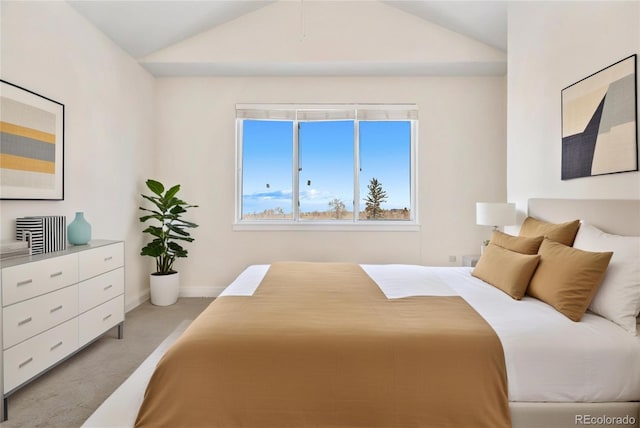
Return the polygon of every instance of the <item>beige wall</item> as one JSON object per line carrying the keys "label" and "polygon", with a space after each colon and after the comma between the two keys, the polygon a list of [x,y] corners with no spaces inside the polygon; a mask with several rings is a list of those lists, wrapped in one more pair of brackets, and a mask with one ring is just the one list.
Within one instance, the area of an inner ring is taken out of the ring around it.
{"label": "beige wall", "polygon": [[[488,230],[475,225],[475,201],[501,201],[506,199],[505,118],[506,98],[504,77],[483,77],[449,78],[444,77],[378,78],[303,77],[293,78],[161,78],[156,83],[156,109],[158,164],[159,178],[171,184],[182,183],[184,200],[201,205],[193,211],[192,219],[202,226],[195,230],[196,241],[190,245],[190,259],[178,261],[184,294],[195,294],[224,287],[247,265],[282,260],[348,261],[367,263],[418,263],[449,266],[448,255],[456,255],[459,264],[462,254],[477,254],[480,242],[490,234]],[[235,191],[235,103],[348,103],[417,103],[420,113],[418,175],[420,232],[233,231]]]}
{"label": "beige wall", "polygon": [[526,199],[534,197],[581,198],[619,198],[640,199],[640,173],[636,172],[590,177],[561,181],[561,90],[589,75],[640,50],[640,2],[514,2],[509,5],[508,106],[508,190],[509,200],[517,203],[522,216],[526,208]]}
{"label": "beige wall", "polygon": [[75,211],[84,211],[96,238],[124,240],[126,244],[126,305],[128,309],[140,303],[148,294],[148,264],[138,255],[142,240],[137,207],[144,180],[153,170],[155,158],[153,147],[154,121],[153,115],[154,79],[131,58],[64,2],[1,2],[1,53],[2,79],[63,103],[65,107],[65,201],[0,201],[0,239],[15,238],[15,218],[32,215],[64,215],[72,222]]}

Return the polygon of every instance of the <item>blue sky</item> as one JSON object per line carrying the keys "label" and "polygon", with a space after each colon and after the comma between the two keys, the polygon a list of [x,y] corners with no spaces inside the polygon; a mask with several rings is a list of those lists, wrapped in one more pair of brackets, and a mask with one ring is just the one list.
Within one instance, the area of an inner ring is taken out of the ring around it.
{"label": "blue sky", "polygon": [[[348,210],[353,210],[354,136],[354,121],[331,121],[327,122],[301,122],[299,138],[299,164],[301,168],[299,185],[301,211],[326,211],[330,200],[337,198],[344,202]],[[293,138],[293,122],[245,120],[243,124],[243,213],[261,212],[266,209],[279,207],[289,214],[292,208]],[[360,208],[365,209],[363,200],[368,191],[366,187],[372,177],[378,178],[389,197],[383,208],[410,208],[410,122],[368,122],[360,121]]]}

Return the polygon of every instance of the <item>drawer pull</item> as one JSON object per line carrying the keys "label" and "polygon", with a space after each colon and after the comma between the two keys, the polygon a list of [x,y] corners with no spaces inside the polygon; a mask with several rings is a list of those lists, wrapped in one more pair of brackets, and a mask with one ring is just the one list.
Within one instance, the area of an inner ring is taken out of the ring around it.
{"label": "drawer pull", "polygon": [[112,315],[113,314],[110,314],[106,316],[103,318],[103,321],[105,321],[109,319]]}
{"label": "drawer pull", "polygon": [[111,256],[107,256],[109,257],[105,257],[104,260],[106,262],[110,261],[114,258]]}
{"label": "drawer pull", "polygon": [[29,317],[23,320],[18,322],[18,326],[21,326],[28,323],[32,321],[32,317]]}
{"label": "drawer pull", "polygon": [[63,307],[63,305],[60,305],[50,310],[50,313],[52,313],[62,309]]}
{"label": "drawer pull", "polygon": [[107,285],[106,288],[105,286],[103,290],[106,291],[114,286],[111,284]]}
{"label": "drawer pull", "polygon": [[61,341],[57,343],[50,348],[50,351],[52,351],[59,347],[63,344],[63,341]]}
{"label": "drawer pull", "polygon": [[33,357],[31,357],[29,358],[18,365],[19,368],[22,368],[33,361]]}
{"label": "drawer pull", "polygon": [[33,282],[32,278],[27,280],[21,281],[17,283],[18,288],[20,286],[22,286],[27,285]]}
{"label": "drawer pull", "polygon": [[50,276],[50,278],[54,278],[62,275],[64,273],[61,271],[53,273]]}

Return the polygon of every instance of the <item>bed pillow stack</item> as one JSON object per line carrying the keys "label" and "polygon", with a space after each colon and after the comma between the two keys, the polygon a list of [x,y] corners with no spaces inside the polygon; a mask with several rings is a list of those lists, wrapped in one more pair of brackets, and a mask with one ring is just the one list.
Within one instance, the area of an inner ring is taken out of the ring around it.
{"label": "bed pillow stack", "polygon": [[579,321],[587,310],[602,281],[613,252],[596,252],[577,249],[572,247],[580,226],[579,220],[558,224],[549,223],[528,217],[522,225],[519,236],[515,237],[499,232],[495,232],[488,247],[471,274],[502,290],[514,298],[519,300],[526,294],[536,298],[550,305],[573,321]]}

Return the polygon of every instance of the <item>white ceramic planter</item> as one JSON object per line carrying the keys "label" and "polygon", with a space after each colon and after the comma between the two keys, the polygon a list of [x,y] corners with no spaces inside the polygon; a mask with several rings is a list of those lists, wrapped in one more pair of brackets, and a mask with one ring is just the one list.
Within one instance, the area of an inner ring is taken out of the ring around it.
{"label": "white ceramic planter", "polygon": [[150,274],[150,291],[151,303],[158,306],[166,306],[174,304],[177,302],[179,291],[179,272],[174,272],[176,273],[165,275],[158,275]]}

